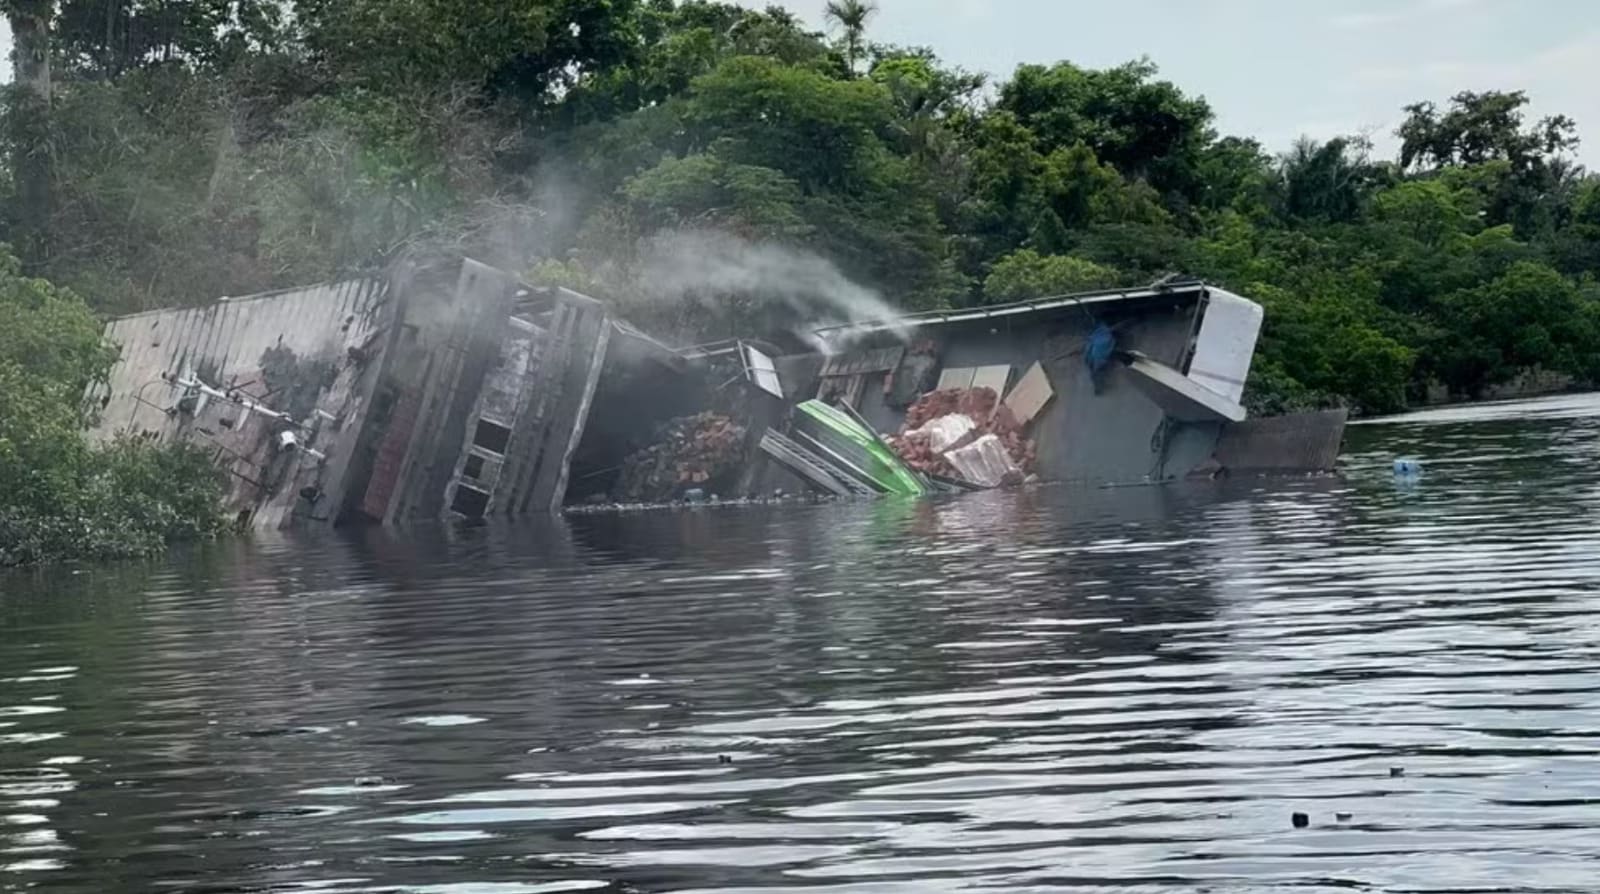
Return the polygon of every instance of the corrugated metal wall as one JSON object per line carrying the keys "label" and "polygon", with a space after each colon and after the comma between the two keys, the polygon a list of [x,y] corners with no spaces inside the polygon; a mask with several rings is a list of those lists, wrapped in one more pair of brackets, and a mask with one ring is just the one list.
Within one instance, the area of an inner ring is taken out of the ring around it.
{"label": "corrugated metal wall", "polygon": [[1216,459],[1221,466],[1233,472],[1264,473],[1287,471],[1333,471],[1336,467],[1348,418],[1348,410],[1338,409],[1248,420],[1242,423],[1226,426],[1216,448]]}
{"label": "corrugated metal wall", "polygon": [[348,347],[364,344],[379,324],[377,309],[387,298],[386,284],[379,280],[357,280],[219,301],[202,307],[152,311],[115,319],[106,328],[106,338],[122,347],[122,359],[113,367],[108,388],[96,393],[110,398],[94,435],[103,439],[124,431],[165,431],[169,421],[162,410],[172,404],[161,374],[178,375],[187,367],[216,385],[241,384],[259,378],[262,354],[277,346],[287,347],[302,356],[344,358]]}
{"label": "corrugated metal wall", "polygon": [[[252,511],[257,527],[276,527],[298,514],[323,520],[316,506],[337,506],[337,500],[296,502],[302,486],[327,491],[340,487],[344,462],[358,434],[375,358],[387,323],[389,291],[384,280],[363,279],[218,301],[202,307],[147,312],[113,320],[106,328],[106,337],[121,347],[121,358],[113,367],[108,384],[90,393],[104,404],[92,436],[103,441],[124,433],[187,438],[213,449],[233,476],[235,508]],[[269,408],[289,412],[289,402],[311,422],[299,436],[329,459],[325,462],[278,460],[268,442],[282,424],[222,399],[207,399],[195,413],[177,411],[183,390],[169,380],[189,375],[221,389],[237,388],[240,394]],[[338,421],[314,419],[319,409]]]}
{"label": "corrugated metal wall", "polygon": [[[1038,447],[1037,472],[1044,480],[1097,484],[1132,482],[1184,473],[1210,455],[1219,429],[1214,425],[1163,426],[1164,412],[1126,380],[1126,371],[1117,365],[1097,392],[1083,359],[1083,347],[1097,320],[1072,307],[998,321],[980,321],[928,327],[912,336],[938,341],[943,369],[1010,365],[1013,384],[1034,362],[1042,362],[1055,394],[1030,428]],[[1118,347],[1140,350],[1168,364],[1181,360],[1195,326],[1196,293],[1189,292],[1131,307],[1103,307],[1100,312],[1117,325]],[[879,431],[898,432],[905,413],[885,404],[881,376],[869,379],[859,409]]]}

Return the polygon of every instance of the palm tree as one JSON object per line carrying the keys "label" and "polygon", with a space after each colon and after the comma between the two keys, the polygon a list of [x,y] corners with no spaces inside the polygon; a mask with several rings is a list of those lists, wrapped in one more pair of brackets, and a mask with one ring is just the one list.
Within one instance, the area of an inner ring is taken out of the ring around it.
{"label": "palm tree", "polygon": [[1280,160],[1279,173],[1286,210],[1295,217],[1342,222],[1350,221],[1359,214],[1364,199],[1370,192],[1380,171],[1369,159],[1370,142],[1363,136],[1337,137],[1321,143],[1303,135]]}
{"label": "palm tree", "polygon": [[878,7],[876,0],[827,0],[824,11],[824,20],[838,25],[843,31],[844,46],[847,64],[852,73],[856,70],[857,63],[862,54],[864,33],[869,19],[877,13]]}

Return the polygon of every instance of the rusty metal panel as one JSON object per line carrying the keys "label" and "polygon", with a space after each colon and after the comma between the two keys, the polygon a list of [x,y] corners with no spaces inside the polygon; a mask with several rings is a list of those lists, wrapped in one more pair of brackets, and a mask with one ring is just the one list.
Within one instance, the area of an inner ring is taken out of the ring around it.
{"label": "rusty metal panel", "polygon": [[390,515],[395,519],[437,518],[445,514],[454,477],[459,468],[474,421],[472,413],[497,350],[515,294],[516,278],[495,268],[468,259],[463,262],[453,289],[433,295],[428,307],[408,313],[408,321],[421,324],[428,344],[435,345],[420,418],[426,422],[417,431]]}
{"label": "rusty metal panel", "polygon": [[414,430],[421,401],[420,394],[416,390],[408,389],[401,392],[379,446],[360,509],[362,513],[375,520],[382,520],[387,517],[391,499],[397,486]]}
{"label": "rusty metal panel", "polygon": [[1333,410],[1253,419],[1224,427],[1216,447],[1215,458],[1223,468],[1240,472],[1332,471],[1336,466],[1348,417],[1348,410]]}
{"label": "rusty metal panel", "polygon": [[[501,323],[502,340],[494,350],[495,362],[489,365],[480,385],[477,400],[467,420],[464,443],[457,457],[450,487],[471,486],[488,494],[484,509],[489,512],[500,512],[509,490],[502,486],[502,477],[514,477],[517,458],[526,446],[521,430],[529,401],[529,382],[536,372],[547,332],[539,325],[514,317],[509,317]],[[496,473],[492,479],[477,478],[471,485],[464,485],[466,465],[478,450],[494,456]],[[503,438],[490,442],[479,437],[487,429],[489,434],[504,432]],[[455,506],[454,495],[446,495],[446,505]]]}

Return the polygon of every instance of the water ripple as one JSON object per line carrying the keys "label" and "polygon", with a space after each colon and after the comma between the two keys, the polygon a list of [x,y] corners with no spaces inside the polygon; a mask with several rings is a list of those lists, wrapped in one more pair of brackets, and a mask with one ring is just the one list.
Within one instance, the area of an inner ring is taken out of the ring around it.
{"label": "water ripple", "polygon": [[[439,529],[222,544],[155,564],[0,576],[0,889],[519,894],[574,891],[802,894],[1053,891],[1593,891],[1600,870],[1600,603],[1600,398],[1578,398],[1432,412],[1352,429],[1344,478],[1285,482],[1241,481],[1106,491],[1059,488],[951,500],[595,516],[550,525]],[[1423,480],[1396,484],[1388,468],[1395,454],[1423,457]]]}

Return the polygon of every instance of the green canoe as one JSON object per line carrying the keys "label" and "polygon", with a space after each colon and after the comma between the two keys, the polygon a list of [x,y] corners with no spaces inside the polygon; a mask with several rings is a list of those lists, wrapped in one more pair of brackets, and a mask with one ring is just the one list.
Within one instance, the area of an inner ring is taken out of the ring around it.
{"label": "green canoe", "polygon": [[870,430],[842,411],[819,400],[811,400],[800,404],[796,409],[802,415],[796,420],[814,439],[822,443],[860,472],[885,493],[920,497],[928,492],[923,480],[910,468]]}

